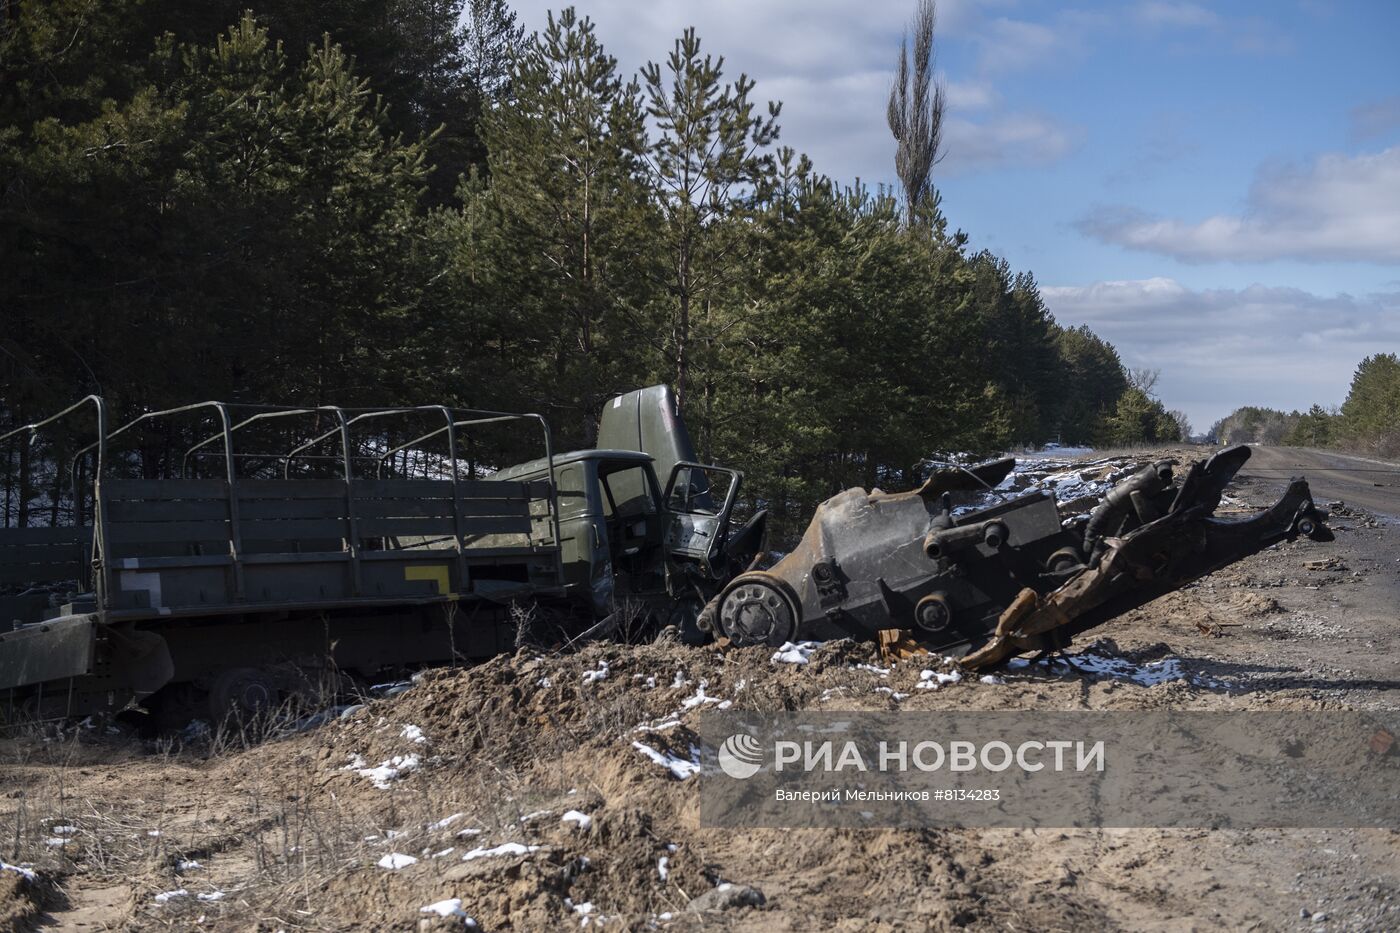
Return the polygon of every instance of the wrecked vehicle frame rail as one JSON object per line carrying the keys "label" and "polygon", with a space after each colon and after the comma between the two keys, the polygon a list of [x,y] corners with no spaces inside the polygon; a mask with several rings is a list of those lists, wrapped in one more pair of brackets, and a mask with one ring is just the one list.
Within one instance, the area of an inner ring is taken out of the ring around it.
{"label": "wrecked vehicle frame rail", "polygon": [[1246,445],[1224,449],[1175,478],[1172,460],[1160,460],[1120,480],[1084,521],[1062,522],[1054,496],[1041,490],[987,505],[954,510],[952,493],[993,488],[1011,473],[1014,459],[937,471],[917,490],[895,494],[851,488],[822,504],[796,548],[770,568],[738,575],[706,608],[700,624],[738,646],[846,637],[891,640],[910,637],[929,650],[960,657],[962,666],[976,670],[995,667],[1016,654],[1063,649],[1074,635],[1278,542],[1302,536],[1325,542],[1332,537],[1304,479],[1294,479],[1280,501],[1257,515],[1237,521],[1214,517],[1225,488],[1251,454]]}

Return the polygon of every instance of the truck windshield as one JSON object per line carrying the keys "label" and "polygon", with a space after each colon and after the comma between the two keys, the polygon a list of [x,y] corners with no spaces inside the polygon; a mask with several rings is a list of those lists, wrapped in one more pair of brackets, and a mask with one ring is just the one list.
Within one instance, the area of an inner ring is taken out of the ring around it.
{"label": "truck windshield", "polygon": [[657,493],[649,470],[643,465],[600,469],[599,479],[604,493],[603,509],[606,517],[621,516],[625,517],[655,513]]}

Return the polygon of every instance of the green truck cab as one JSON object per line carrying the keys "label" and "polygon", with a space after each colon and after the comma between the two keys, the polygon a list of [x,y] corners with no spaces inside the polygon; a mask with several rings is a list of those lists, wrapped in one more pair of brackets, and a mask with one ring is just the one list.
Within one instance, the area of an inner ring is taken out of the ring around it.
{"label": "green truck cab", "polygon": [[[558,509],[560,561],[565,584],[577,600],[586,601],[599,616],[646,617],[663,625],[676,625],[687,642],[704,639],[694,622],[704,604],[734,575],[745,570],[762,547],[766,514],[760,511],[739,528],[731,527],[743,473],[730,467],[699,464],[670,386],[659,385],[618,396],[605,405],[599,424],[598,448],[555,455],[552,459]],[[542,459],[498,471],[492,479],[529,483],[547,479],[551,463]]]}

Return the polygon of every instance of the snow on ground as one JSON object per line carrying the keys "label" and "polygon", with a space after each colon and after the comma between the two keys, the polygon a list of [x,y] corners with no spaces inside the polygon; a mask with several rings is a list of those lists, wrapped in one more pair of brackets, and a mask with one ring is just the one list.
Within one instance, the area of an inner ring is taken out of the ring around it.
{"label": "snow on ground", "polygon": [[189,892],[184,888],[174,890],[161,893],[154,896],[155,903],[160,904],[165,904],[173,900],[184,898],[189,896]]}
{"label": "snow on ground", "polygon": [[692,745],[690,749],[691,759],[685,760],[659,751],[638,741],[633,741],[632,746],[638,751],[656,764],[666,768],[679,780],[685,780],[700,772],[701,768],[699,760],[700,756],[699,749]]}
{"label": "snow on ground", "polygon": [[722,699],[718,697],[710,697],[705,694],[705,689],[708,685],[708,681],[702,679],[697,686],[696,693],[682,701],[682,710],[688,710],[709,703],[718,704],[718,709],[727,709],[732,705],[732,701]]}
{"label": "snow on ground", "polygon": [[915,687],[919,689],[936,689],[944,685],[961,682],[962,676],[960,672],[956,670],[946,673],[929,669],[921,670],[920,680]]}
{"label": "snow on ground", "polygon": [[424,744],[428,741],[423,731],[418,725],[404,725],[400,736],[416,744]]}
{"label": "snow on ground", "polygon": [[507,842],[494,847],[478,847],[466,853],[463,857],[463,861],[470,861],[482,858],[525,855],[539,850],[542,846],[536,845],[528,845],[512,842]]}
{"label": "snow on ground", "polygon": [[0,871],[9,871],[17,873],[28,881],[32,882],[37,881],[37,876],[35,872],[28,868],[7,863],[0,859]]}
{"label": "snow on ground", "polygon": [[363,757],[357,754],[352,756],[350,764],[341,770],[354,770],[360,776],[370,780],[377,789],[389,789],[394,781],[407,774],[419,769],[422,760],[415,754],[394,756],[375,767],[368,767]]}
{"label": "snow on ground", "polygon": [[573,822],[577,824],[577,828],[581,830],[588,830],[592,823],[593,818],[589,815],[577,810],[570,810],[562,815],[561,822]]}
{"label": "snow on ground", "polygon": [[584,672],[582,679],[583,684],[592,684],[607,679],[609,671],[608,664],[605,660],[599,662],[599,669],[592,671]]}
{"label": "snow on ground", "polygon": [[461,919],[463,926],[468,929],[475,929],[479,926],[475,919],[466,914],[462,907],[462,900],[458,898],[450,898],[420,907],[420,913],[427,914],[434,914],[441,918],[456,917]]}
{"label": "snow on ground", "polygon": [[414,856],[398,853],[391,853],[382,857],[376,864],[381,868],[388,870],[398,870],[413,865],[419,860]]}
{"label": "snow on ground", "polygon": [[795,643],[789,642],[784,643],[772,657],[770,663],[808,664],[811,654],[823,643],[814,641],[803,641]]}
{"label": "snow on ground", "polygon": [[1182,659],[1173,656],[1137,665],[1126,658],[1107,656],[1088,649],[1076,654],[1043,660],[1034,665],[1028,658],[1013,658],[1007,664],[1008,670],[1028,670],[1033,666],[1047,669],[1066,668],[1103,679],[1121,680],[1148,687],[1169,682],[1184,681],[1195,686],[1220,689],[1226,685],[1215,679],[1188,671]]}

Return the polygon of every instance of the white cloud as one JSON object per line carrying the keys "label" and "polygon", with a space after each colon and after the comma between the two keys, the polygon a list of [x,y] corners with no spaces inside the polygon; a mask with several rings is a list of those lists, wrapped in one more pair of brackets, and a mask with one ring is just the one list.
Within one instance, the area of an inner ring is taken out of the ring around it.
{"label": "white cloud", "polygon": [[944,138],[947,157],[940,167],[946,173],[957,173],[1009,166],[1042,165],[1057,161],[1075,148],[1080,134],[1077,127],[1059,123],[1043,115],[1024,113],[1010,113],[975,122],[949,115],[945,120]]}
{"label": "white cloud", "polygon": [[1137,5],[1134,11],[1137,18],[1144,23],[1153,26],[1187,28],[1219,25],[1220,16],[1213,11],[1194,3],[1165,2],[1165,0],[1148,0]]}
{"label": "white cloud", "polygon": [[1097,210],[1079,222],[1078,228],[1091,237],[1130,248],[1172,256],[1186,262],[1233,261],[1263,261],[1286,258],[1310,261],[1356,260],[1380,263],[1400,263],[1400,149],[1400,145],[1378,153],[1357,155],[1327,154],[1307,165],[1266,169],[1259,173],[1249,193],[1244,213],[1212,216],[1197,222],[1152,217],[1130,208],[1117,207]]}
{"label": "white cloud", "polygon": [[992,21],[977,37],[981,45],[981,66],[988,71],[1003,71],[1032,66],[1051,60],[1064,50],[1067,37],[1065,33],[1048,25],[1002,17]]}
{"label": "white cloud", "polygon": [[1354,107],[1350,110],[1351,132],[1354,139],[1372,139],[1386,135],[1395,130],[1400,129],[1400,94]]}
{"label": "white cloud", "polygon": [[1126,365],[1162,369],[1158,391],[1169,408],[1182,408],[1201,429],[1243,404],[1302,410],[1314,403],[1330,405],[1343,401],[1356,365],[1369,354],[1400,351],[1400,292],[1359,297],[1342,294],[1327,298],[1299,289],[1256,284],[1244,289],[1192,290],[1171,278],[1097,282],[1086,286],[1043,286],[1040,293],[1057,320],[1066,325],[1086,324],[1117,347]]}
{"label": "white cloud", "polygon": [[[632,74],[649,60],[662,63],[686,25],[695,25],[705,53],[724,57],[726,79],[746,73],[757,82],[752,95],[757,101],[782,100],[780,143],[811,155],[817,170],[847,184],[858,176],[870,183],[893,180],[893,142],[884,118],[900,41],[914,8],[912,2],[866,4],[856,9],[846,0],[715,0],[703,4],[670,0],[641,4],[631,0],[592,0],[579,10],[595,21],[597,34],[624,74]],[[1069,14],[1056,15],[1048,26],[1001,17],[996,3],[941,0],[938,4],[938,41],[972,42],[983,70],[944,79],[949,102],[945,122],[946,159],[936,173],[964,172],[1053,161],[1072,149],[1079,131],[1047,115],[1007,112],[991,76],[1009,68],[1056,62],[1060,51],[1077,45],[1078,20]],[[547,11],[560,5],[546,0],[517,0],[513,5],[528,30],[542,29]]]}
{"label": "white cloud", "polygon": [[946,109],[950,112],[965,112],[986,110],[995,106],[1000,102],[1000,96],[990,84],[984,81],[953,81],[943,78],[946,100]]}

